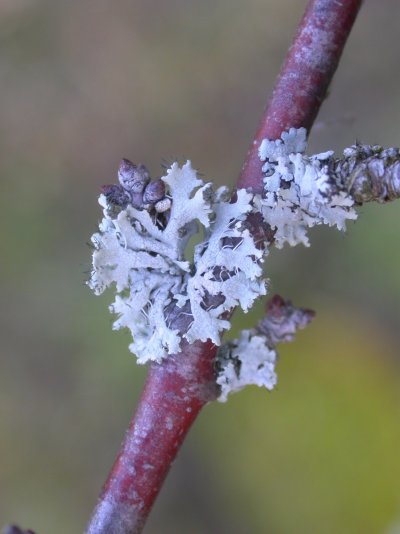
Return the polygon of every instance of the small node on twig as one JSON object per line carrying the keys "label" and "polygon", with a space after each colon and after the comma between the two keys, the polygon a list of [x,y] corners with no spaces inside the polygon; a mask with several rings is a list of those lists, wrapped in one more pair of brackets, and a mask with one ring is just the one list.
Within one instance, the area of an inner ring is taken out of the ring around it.
{"label": "small node on twig", "polygon": [[312,310],[294,307],[290,300],[286,300],[275,294],[266,306],[266,314],[254,329],[242,331],[239,339],[227,342],[218,349],[216,360],[217,383],[220,387],[219,402],[225,402],[229,394],[239,391],[249,385],[256,385],[272,391],[277,382],[275,367],[278,355],[276,345],[283,342],[293,341],[297,330],[305,328],[311,321],[315,314]]}

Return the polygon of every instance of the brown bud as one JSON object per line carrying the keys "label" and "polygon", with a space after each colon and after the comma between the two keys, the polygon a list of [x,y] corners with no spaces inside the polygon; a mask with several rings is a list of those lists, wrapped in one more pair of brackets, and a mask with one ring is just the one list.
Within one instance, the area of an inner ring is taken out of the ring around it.
{"label": "brown bud", "polygon": [[118,172],[118,176],[120,183],[125,190],[136,193],[142,193],[146,185],[149,181],[149,173],[146,167],[142,165],[137,166],[128,159],[122,159],[119,168]]}
{"label": "brown bud", "polygon": [[134,208],[143,208],[143,193],[141,192],[139,193],[131,193],[130,198],[131,196],[131,203]]}
{"label": "brown bud", "polygon": [[144,204],[153,204],[164,198],[165,194],[165,184],[160,178],[149,183],[146,187],[144,191],[143,198]]}
{"label": "brown bud", "polygon": [[293,340],[297,330],[305,328],[315,316],[315,312],[312,310],[294,307],[290,300],[284,300],[280,295],[274,295],[268,303],[266,307],[266,313],[264,318],[257,324],[256,331],[266,337],[270,347],[274,347],[277,343],[288,342]]}
{"label": "brown bud", "polygon": [[118,185],[105,185],[101,187],[102,194],[104,194],[109,204],[120,206],[125,209],[129,201],[129,196],[122,186]]}

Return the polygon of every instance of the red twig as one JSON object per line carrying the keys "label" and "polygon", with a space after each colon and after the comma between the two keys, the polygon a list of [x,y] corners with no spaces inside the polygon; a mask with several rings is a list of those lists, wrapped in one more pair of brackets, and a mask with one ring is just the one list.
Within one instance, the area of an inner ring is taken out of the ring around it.
{"label": "red twig", "polygon": [[[187,432],[204,404],[215,398],[213,361],[215,356],[215,348],[209,343],[197,343],[190,346],[184,346],[182,352],[158,365],[151,365],[143,393],[119,454],[100,496],[86,532],[90,534],[133,534],[141,532],[145,521],[173,460]],[[258,156],[258,146],[263,138],[277,138],[286,128],[303,126],[309,129],[319,109],[339,60],[344,45],[361,4],[361,0],[311,0],[308,6],[275,87],[272,98],[263,116],[253,144],[250,149],[238,183],[239,187],[250,187],[259,192],[262,186],[261,166]]]}
{"label": "red twig", "polygon": [[251,187],[254,192],[260,193],[262,189],[261,163],[257,153],[262,139],[278,139],[282,132],[292,127],[310,129],[324,99],[329,85],[337,66],[347,39],[362,2],[362,0],[310,0],[278,78],[271,98],[263,114],[257,131],[248,153],[238,181],[238,187],[245,188]]}
{"label": "red twig", "polygon": [[124,442],[100,496],[87,530],[87,534],[133,534],[141,532],[143,525],[173,461],[188,431],[204,404],[216,398],[217,393],[213,367],[216,347],[210,343],[196,343],[184,346],[182,352],[177,355],[171,356],[161,365],[155,364],[150,367],[146,383],[135,414],[128,429]]}

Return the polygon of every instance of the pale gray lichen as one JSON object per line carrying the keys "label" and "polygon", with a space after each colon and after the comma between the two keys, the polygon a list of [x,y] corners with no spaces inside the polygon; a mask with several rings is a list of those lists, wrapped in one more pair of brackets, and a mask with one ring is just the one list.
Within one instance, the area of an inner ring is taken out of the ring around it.
{"label": "pale gray lichen", "polygon": [[258,198],[258,206],[265,220],[275,232],[274,239],[276,248],[281,248],[286,243],[293,246],[299,243],[309,246],[307,229],[316,225],[325,224],[336,227],[340,230],[344,230],[346,220],[356,219],[357,215],[353,208],[354,202],[351,196],[340,188],[333,178],[330,168],[333,161],[333,151],[309,156],[304,154],[307,145],[306,140],[306,132],[304,128],[297,129],[291,128],[288,132],[284,132],[279,140],[273,141],[265,140],[261,143],[259,151],[260,158],[264,163],[263,169],[264,175],[264,190],[262,198]]}
{"label": "pale gray lichen", "polygon": [[275,369],[277,355],[276,350],[270,348],[265,337],[257,334],[250,330],[243,330],[240,334],[240,338],[230,342],[226,343],[219,348],[217,359],[217,383],[220,387],[220,395],[218,399],[221,402],[225,402],[229,394],[237,392],[249,385],[255,385],[272,390],[276,384],[277,380]]}
{"label": "pale gray lichen", "polygon": [[306,327],[313,318],[315,314],[312,310],[294,307],[290,300],[286,300],[278,295],[274,295],[267,305],[265,315],[254,329],[242,331],[239,339],[227,342],[218,349],[216,361],[217,383],[220,387],[219,401],[225,402],[229,394],[239,391],[248,385],[255,385],[269,389],[273,389],[277,382],[275,367],[277,359],[277,344],[293,341],[297,331]]}
{"label": "pale gray lichen", "polygon": [[[243,190],[238,190],[236,201],[232,203],[222,198],[221,194],[217,194],[214,209],[215,219],[206,235],[206,240],[196,247],[194,257],[195,273],[187,279],[186,292],[175,296],[180,307],[190,300],[193,321],[185,336],[188,341],[192,342],[198,339],[204,341],[210,339],[217,345],[221,344],[219,332],[230,328],[229,320],[220,316],[224,313],[239,305],[246,313],[258,296],[266,294],[265,282],[261,279],[262,273],[261,265],[263,252],[256,247],[248,229],[244,228],[243,221],[246,214],[252,210],[251,200],[254,196]],[[225,299],[217,305],[213,304],[205,308],[202,304],[206,295],[217,296],[222,295]]]}
{"label": "pale gray lichen", "polygon": [[[261,196],[242,190],[236,191],[234,200],[225,186],[214,191],[211,183],[202,183],[189,161],[181,168],[175,162],[161,179],[151,181],[146,167],[122,159],[119,173],[120,185],[104,186],[99,202],[104,209],[104,217],[92,239],[94,247],[92,275],[88,283],[97,295],[115,284],[117,296],[110,308],[118,317],[114,329],[128,328],[134,337],[129,349],[137,355],[140,364],[153,359],[158,362],[169,354],[180,352],[183,338],[189,342],[210,340],[219,347],[221,343],[221,332],[230,328],[229,314],[238,304],[245,312],[251,307],[255,299],[266,294],[266,284],[262,277],[262,263],[272,243],[279,249],[286,243],[292,246],[302,243],[308,247],[308,228],[325,223],[344,231],[346,221],[357,218],[354,206],[372,200],[385,201],[400,197],[400,150],[357,145],[345,150],[342,158],[335,158],[332,151],[314,155],[306,155],[306,129],[291,129],[275,141],[263,140],[258,153],[263,164],[264,190]],[[308,310],[295,309],[287,301],[272,299],[272,307],[256,329],[243,331],[238,340],[231,341],[219,348],[216,364],[221,395],[220,400],[225,400],[230,392],[239,390],[247,384],[256,384],[271,389],[275,386],[276,343],[292,339],[296,330],[308,324],[311,315]],[[265,224],[264,249],[250,234],[251,217],[246,221],[247,215],[261,213]],[[188,257],[188,243],[200,230],[202,234],[191,261]]]}
{"label": "pale gray lichen", "polygon": [[[113,328],[129,328],[134,338],[129,349],[137,355],[140,364],[152,360],[159,361],[168,354],[179,352],[182,337],[190,342],[209,339],[220,345],[220,331],[230,327],[229,321],[220,317],[238,304],[246,311],[257,297],[265,293],[265,284],[261,277],[262,252],[256,248],[253,239],[243,223],[247,214],[252,208],[252,194],[239,190],[236,202],[231,202],[225,187],[213,192],[211,183],[203,184],[189,161],[181,168],[175,162],[162,178],[168,190],[169,208],[161,213],[135,207],[131,204],[119,206],[117,215],[104,194],[99,201],[104,209],[104,217],[99,226],[100,231],[91,237],[94,246],[92,275],[88,283],[97,295],[115,283],[117,296],[110,309],[119,316]],[[198,222],[205,231],[204,241],[196,246],[193,263],[185,257],[188,241],[198,230]],[[177,324],[176,317],[183,314],[189,317],[185,327],[173,327]]]}

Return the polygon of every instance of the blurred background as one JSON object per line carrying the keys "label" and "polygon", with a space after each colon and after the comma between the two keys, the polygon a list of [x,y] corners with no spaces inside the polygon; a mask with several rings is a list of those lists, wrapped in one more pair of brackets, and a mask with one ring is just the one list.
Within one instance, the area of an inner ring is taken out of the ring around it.
{"label": "blurred background", "polygon": [[[0,69],[2,84],[0,108],[1,225],[0,330],[0,525],[14,521],[41,534],[70,534],[82,532],[119,446],[143,384],[145,371],[128,351],[129,333],[111,331],[112,318],[106,309],[113,295],[94,297],[85,285],[91,260],[87,243],[101,215],[97,202],[100,185],[114,182],[120,157],[147,164],[153,175],[161,174],[160,162],[191,159],[195,168],[218,183],[234,184],[263,108],[306,2],[269,0],[146,0],[87,0],[0,0]],[[400,378],[399,355],[400,331],[400,203],[391,205],[362,207],[358,223],[349,225],[345,235],[323,227],[312,232],[312,246],[273,252],[266,263],[272,290],[318,312],[315,320],[294,344],[281,347],[278,388],[272,393],[250,388],[225,403],[207,406],[189,436],[157,502],[145,532],[151,534],[400,533]],[[400,3],[395,0],[366,0],[310,139],[310,151],[340,150],[356,141],[400,146],[399,65],[398,26]],[[261,304],[249,315],[237,314],[231,335],[256,321],[262,312]]]}

